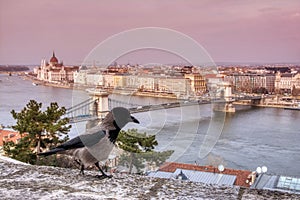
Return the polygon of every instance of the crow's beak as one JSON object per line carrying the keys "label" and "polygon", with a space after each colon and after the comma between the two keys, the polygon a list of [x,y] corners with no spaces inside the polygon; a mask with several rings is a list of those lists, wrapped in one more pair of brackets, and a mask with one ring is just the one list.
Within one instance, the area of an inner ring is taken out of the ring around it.
{"label": "crow's beak", "polygon": [[132,122],[139,124],[140,123],[135,117],[131,116],[130,115],[131,119],[131,123]]}

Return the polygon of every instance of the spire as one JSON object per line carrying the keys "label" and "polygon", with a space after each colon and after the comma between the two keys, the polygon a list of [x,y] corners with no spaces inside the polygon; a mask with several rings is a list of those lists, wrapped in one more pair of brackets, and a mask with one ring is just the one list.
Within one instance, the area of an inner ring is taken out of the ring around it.
{"label": "spire", "polygon": [[58,64],[58,60],[55,56],[55,52],[53,50],[53,55],[51,59],[50,58],[50,63],[57,64]]}

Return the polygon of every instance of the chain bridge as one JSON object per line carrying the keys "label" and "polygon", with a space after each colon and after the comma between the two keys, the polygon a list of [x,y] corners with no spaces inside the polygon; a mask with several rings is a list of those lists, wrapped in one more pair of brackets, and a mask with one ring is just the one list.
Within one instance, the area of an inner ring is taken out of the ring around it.
{"label": "chain bridge", "polygon": [[125,107],[129,109],[131,113],[147,112],[150,111],[180,107],[207,104],[221,105],[223,110],[219,110],[226,112],[231,112],[231,106],[234,101],[249,100],[254,104],[258,104],[262,98],[261,96],[228,96],[225,98],[200,98],[197,100],[185,100],[174,102],[160,104],[154,105],[141,105],[133,103],[110,98],[107,93],[97,93],[97,94],[82,102],[67,109],[66,114],[62,117],[66,117],[70,119],[70,123],[74,123],[84,121],[92,120],[102,118],[114,107]]}

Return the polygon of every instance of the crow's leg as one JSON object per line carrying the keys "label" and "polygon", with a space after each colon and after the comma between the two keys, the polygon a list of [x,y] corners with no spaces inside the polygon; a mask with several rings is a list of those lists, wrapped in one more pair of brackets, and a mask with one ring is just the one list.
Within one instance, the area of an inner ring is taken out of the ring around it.
{"label": "crow's leg", "polygon": [[84,165],[82,164],[81,163],[80,174],[84,175]]}
{"label": "crow's leg", "polygon": [[103,175],[97,175],[97,177],[102,179],[103,178],[112,178],[112,176],[110,175],[105,174],[104,172],[99,165],[99,162],[96,162],[95,165],[99,170],[102,174]]}
{"label": "crow's leg", "polygon": [[80,166],[80,173],[78,174],[83,175],[84,175],[84,166],[81,162],[76,159],[75,158],[75,162]]}

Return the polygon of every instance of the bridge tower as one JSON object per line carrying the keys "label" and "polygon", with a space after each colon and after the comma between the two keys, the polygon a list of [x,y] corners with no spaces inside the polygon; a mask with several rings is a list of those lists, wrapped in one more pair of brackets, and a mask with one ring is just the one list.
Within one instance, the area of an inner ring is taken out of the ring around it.
{"label": "bridge tower", "polygon": [[89,94],[90,98],[94,99],[94,103],[90,105],[90,109],[89,110],[91,115],[93,116],[97,116],[97,119],[89,120],[86,125],[86,129],[89,129],[95,126],[100,123],[107,113],[108,109],[108,96],[109,94],[104,90],[99,89],[95,88],[97,89],[91,89],[87,90]]}
{"label": "bridge tower", "polygon": [[224,97],[226,101],[230,101],[232,97],[232,89],[231,84],[228,83],[224,83],[225,90],[224,88],[225,92],[224,93]]}
{"label": "bridge tower", "polygon": [[98,119],[103,119],[109,110],[108,105],[108,98],[109,94],[104,90],[100,89],[95,88],[97,89],[89,89],[88,91],[90,98],[91,98],[95,101],[94,102],[90,107],[90,113],[93,115],[98,117]]}
{"label": "bridge tower", "polygon": [[[225,82],[223,81],[218,84],[218,92],[216,96],[224,99],[225,100],[225,104],[223,108],[222,109],[218,108],[215,110],[220,110],[226,112],[235,112],[235,109],[232,103],[232,86],[229,82]],[[221,106],[216,106],[219,107]]]}

